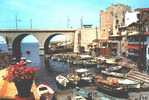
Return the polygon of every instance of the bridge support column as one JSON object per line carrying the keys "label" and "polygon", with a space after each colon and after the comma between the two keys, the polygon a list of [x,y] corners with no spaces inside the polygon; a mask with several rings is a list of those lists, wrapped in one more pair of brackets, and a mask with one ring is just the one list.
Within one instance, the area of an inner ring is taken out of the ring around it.
{"label": "bridge support column", "polygon": [[76,53],[79,53],[79,35],[80,31],[78,29],[75,33],[74,38],[74,50],[72,50]]}

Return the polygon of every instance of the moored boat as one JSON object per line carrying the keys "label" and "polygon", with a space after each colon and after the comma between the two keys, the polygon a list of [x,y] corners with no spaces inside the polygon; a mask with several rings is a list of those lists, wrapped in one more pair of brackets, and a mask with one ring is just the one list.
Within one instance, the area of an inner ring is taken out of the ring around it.
{"label": "moored boat", "polygon": [[58,75],[56,78],[56,80],[58,84],[59,85],[65,87],[66,87],[69,82],[69,80],[65,77],[61,75]]}
{"label": "moored boat", "polygon": [[118,80],[114,78],[108,78],[104,79],[104,78],[100,76],[96,76],[95,79],[95,83],[97,87],[97,90],[101,91],[106,94],[116,97],[123,98],[128,98],[128,89],[123,86],[119,86],[118,84]]}
{"label": "moored boat", "polygon": [[116,72],[112,72],[104,71],[105,70],[101,71],[101,73],[106,75],[111,76],[123,78],[127,75],[120,73]]}
{"label": "moored boat", "polygon": [[122,67],[123,66],[109,66],[111,67],[104,69],[109,72],[116,71],[120,70]]}

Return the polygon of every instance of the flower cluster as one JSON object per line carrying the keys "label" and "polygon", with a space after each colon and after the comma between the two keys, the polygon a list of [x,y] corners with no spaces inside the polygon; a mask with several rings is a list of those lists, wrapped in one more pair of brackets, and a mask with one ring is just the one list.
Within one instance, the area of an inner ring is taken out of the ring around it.
{"label": "flower cluster", "polygon": [[33,67],[25,66],[27,65],[23,62],[21,61],[13,65],[9,65],[11,66],[9,68],[8,66],[7,73],[4,77],[5,80],[12,81],[23,79],[30,80],[34,80],[35,76],[35,75],[38,70],[37,68]]}

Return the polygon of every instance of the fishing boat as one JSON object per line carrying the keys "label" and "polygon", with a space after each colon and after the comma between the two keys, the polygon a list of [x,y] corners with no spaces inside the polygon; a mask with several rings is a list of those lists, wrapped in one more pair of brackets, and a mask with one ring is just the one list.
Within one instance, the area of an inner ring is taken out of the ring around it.
{"label": "fishing boat", "polygon": [[44,84],[40,84],[39,86],[38,84],[37,91],[38,95],[41,97],[43,95],[47,94],[49,97],[53,95],[55,92],[50,86]]}
{"label": "fishing boat", "polygon": [[80,76],[79,78],[78,74],[74,73],[69,73],[67,76],[68,81],[69,79],[69,85],[68,83],[69,87],[73,88],[78,85],[78,81],[80,81]]}
{"label": "fishing boat", "polygon": [[60,86],[65,87],[66,87],[69,82],[69,80],[65,77],[61,75],[57,75],[59,76],[56,76],[56,81],[58,84],[58,86],[62,87]]}
{"label": "fishing boat", "polygon": [[141,87],[141,86],[140,82],[135,81],[127,79],[119,79],[118,82],[119,84],[127,87],[130,92],[134,90],[140,89]]}
{"label": "fishing boat", "polygon": [[123,98],[128,98],[128,90],[129,89],[125,88],[125,86],[122,86],[118,84],[118,80],[114,78],[108,78],[104,79],[103,77],[98,75],[98,76],[95,77],[95,83],[97,87],[97,90],[101,91],[106,94],[116,97]]}
{"label": "fishing boat", "polygon": [[77,95],[73,97],[72,100],[88,100],[82,96],[78,95],[80,96]]}
{"label": "fishing boat", "polygon": [[125,74],[116,72],[110,72],[102,70],[101,73],[106,75],[111,76],[123,78],[126,76]]}
{"label": "fishing boat", "polygon": [[93,79],[94,75],[90,72],[88,71],[90,70],[83,68],[79,68],[81,69],[76,69],[75,72],[79,75],[80,79],[80,81],[78,83],[79,86],[86,86],[92,83],[93,83]]}
{"label": "fishing boat", "polygon": [[96,64],[95,60],[91,59],[87,60],[82,60],[82,65],[85,67],[96,67],[97,66],[97,62]]}
{"label": "fishing boat", "polygon": [[105,70],[109,72],[116,71],[120,70],[122,67],[123,66],[111,66],[105,69]]}
{"label": "fishing boat", "polygon": [[80,59],[83,60],[92,59],[92,56],[88,55],[80,55]]}

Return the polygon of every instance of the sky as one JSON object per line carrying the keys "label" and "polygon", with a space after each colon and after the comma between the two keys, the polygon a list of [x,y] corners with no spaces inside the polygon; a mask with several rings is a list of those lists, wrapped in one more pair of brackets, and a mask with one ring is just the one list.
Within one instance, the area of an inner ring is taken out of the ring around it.
{"label": "sky", "polygon": [[21,43],[38,43],[39,42],[36,37],[35,37],[32,35],[28,35],[22,39]]}
{"label": "sky", "polygon": [[[84,25],[85,24],[93,24],[94,26],[98,26],[99,22],[99,14],[100,10],[105,10],[109,5],[114,4],[121,3],[129,6],[133,8],[145,8],[149,7],[149,3],[148,0],[0,0],[0,29],[7,28],[16,28],[28,29],[32,27],[34,29],[54,29],[58,28],[61,29],[69,27],[76,28],[80,27],[80,20],[82,17]],[[17,26],[16,24],[17,21]]]}
{"label": "sky", "polygon": [[[21,42],[24,43],[38,43],[39,42],[36,37],[35,37],[32,35],[28,35],[24,38],[23,38]],[[50,41],[65,41],[66,39],[64,35],[57,35],[53,37]],[[0,36],[0,40],[2,38],[4,42],[4,40],[3,37],[1,37]]]}
{"label": "sky", "polygon": [[6,42],[5,38],[1,36],[0,37],[0,44],[5,44]]}

